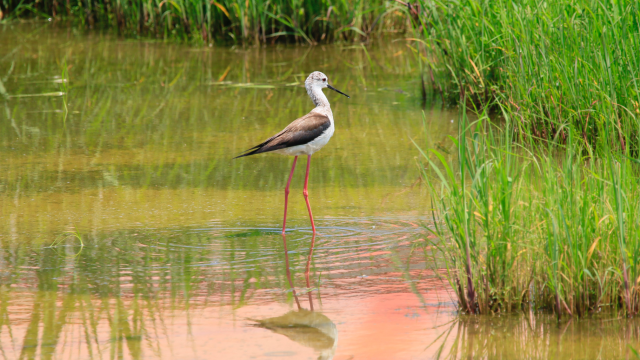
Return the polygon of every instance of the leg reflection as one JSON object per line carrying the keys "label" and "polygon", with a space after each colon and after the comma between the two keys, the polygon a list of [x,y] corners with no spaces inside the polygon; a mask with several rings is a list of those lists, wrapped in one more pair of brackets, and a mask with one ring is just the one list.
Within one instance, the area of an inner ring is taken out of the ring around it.
{"label": "leg reflection", "polygon": [[309,277],[311,260],[312,258],[315,242],[315,240],[316,234],[314,233],[311,240],[311,243],[307,259],[306,267],[305,272],[306,285],[308,293],[310,310],[314,312],[311,287]]}
{"label": "leg reflection", "polygon": [[305,273],[306,285],[308,289],[310,310],[302,309],[293,284],[290,267],[289,256],[285,237],[283,234],[285,257],[286,275],[298,309],[297,311],[290,311],[283,315],[275,317],[260,320],[256,320],[256,326],[262,327],[287,337],[293,341],[315,350],[319,360],[328,360],[333,358],[337,347],[338,332],[335,324],[326,316],[319,312],[315,312],[312,301],[310,278],[310,268],[315,242],[315,234],[311,240],[311,244],[307,258]]}
{"label": "leg reflection", "polygon": [[289,256],[287,246],[286,237],[284,233],[284,231],[282,234],[283,240],[285,259],[285,263],[286,275],[296,303],[297,305],[298,310],[301,310],[301,306],[294,287],[291,275],[289,259]]}
{"label": "leg reflection", "polygon": [[[307,259],[305,270],[305,275],[308,298],[309,298],[309,305],[310,311],[314,311],[311,286],[310,281],[310,267],[314,249],[315,243],[315,239],[316,235],[313,234],[308,254]],[[292,278],[290,266],[288,249],[287,248],[286,237],[283,233],[283,243],[284,247],[285,259],[286,274],[289,284],[291,290],[297,306],[299,311],[301,309],[301,305],[294,286]]]}
{"label": "leg reflection", "polygon": [[[313,234],[308,254],[305,270],[305,276],[307,292],[309,299],[309,305],[310,311],[314,311],[311,286],[310,281],[310,269],[311,261],[315,244],[315,239],[316,235]],[[286,235],[282,234],[283,240],[285,257],[285,261],[286,273],[289,284],[291,290],[299,311],[301,307],[294,285],[291,274],[289,259],[289,257],[286,240]]]}

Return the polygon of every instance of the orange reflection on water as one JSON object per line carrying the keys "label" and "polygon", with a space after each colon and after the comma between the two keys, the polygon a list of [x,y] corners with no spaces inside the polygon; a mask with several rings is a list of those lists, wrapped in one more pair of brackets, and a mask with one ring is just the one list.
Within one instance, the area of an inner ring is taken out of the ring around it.
{"label": "orange reflection on water", "polygon": [[[252,301],[241,307],[222,305],[213,298],[195,297],[185,304],[167,299],[144,299],[126,294],[119,298],[100,299],[86,295],[73,295],[68,293],[39,291],[35,293],[22,291],[8,292],[8,317],[0,334],[0,343],[6,358],[137,359],[256,359],[282,358],[303,359],[393,359],[432,358],[436,349],[424,349],[439,336],[442,330],[433,327],[448,322],[454,316],[450,304],[438,309],[437,303],[449,301],[446,287],[437,280],[419,282],[419,292],[425,294],[425,306],[399,273],[389,272],[373,276],[327,280],[319,288],[307,294],[308,287],[296,288],[302,310],[298,310],[295,299],[284,300],[291,290],[271,289],[256,290]],[[412,279],[421,277],[419,272],[412,272]],[[299,278],[297,283],[306,285],[306,279]],[[311,297],[315,312],[309,312]]]}
{"label": "orange reflection on water", "polygon": [[[284,303],[276,301],[248,305],[237,309],[227,306],[192,304],[170,309],[171,304],[163,304],[155,312],[131,298],[106,301],[95,299],[89,301],[95,307],[92,313],[86,308],[89,299],[69,299],[70,295],[48,301],[25,294],[13,293],[23,299],[13,298],[8,311],[10,324],[3,328],[0,337],[3,350],[8,358],[45,358],[47,354],[62,358],[85,359],[121,358],[130,359],[146,358],[159,359],[240,359],[282,357],[298,359],[315,359],[321,355],[318,350],[279,333],[255,326],[258,320],[281,316],[297,309],[294,303]],[[439,313],[437,309],[424,308],[416,295],[408,291],[389,293],[389,280],[384,281],[379,294],[375,294],[375,280],[362,281],[370,295],[359,296],[339,291],[320,299],[314,294],[315,308],[336,326],[337,342],[334,352],[335,359],[407,359],[431,356],[423,349],[441,333],[433,327],[451,320],[452,312]],[[303,308],[309,308],[307,296],[300,298]],[[85,304],[85,308],[68,306],[71,301]],[[260,298],[273,297],[273,292],[266,291]],[[45,301],[37,307],[33,301]],[[141,312],[138,316],[132,312],[137,308]]]}

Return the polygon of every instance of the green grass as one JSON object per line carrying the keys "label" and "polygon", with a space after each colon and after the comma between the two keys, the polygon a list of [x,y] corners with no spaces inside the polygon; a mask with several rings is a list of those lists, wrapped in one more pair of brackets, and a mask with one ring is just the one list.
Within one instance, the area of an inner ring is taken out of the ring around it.
{"label": "green grass", "polygon": [[[638,88],[640,63],[640,5],[634,1],[603,2],[588,0],[564,0],[549,2],[464,0],[420,1],[419,11],[413,13],[413,23],[417,33],[415,47],[423,65],[426,89],[439,95],[450,104],[458,103],[464,109],[458,139],[452,139],[458,150],[452,158],[436,150],[424,150],[422,167],[434,198],[434,213],[437,256],[446,259],[447,276],[456,292],[463,311],[483,314],[546,309],[558,315],[584,316],[608,308],[633,316],[639,311],[640,249],[640,152],[640,92]],[[474,121],[466,118],[466,108],[474,108]]]}
{"label": "green grass", "polygon": [[551,140],[559,138],[566,143],[569,130],[573,131],[576,141],[581,140],[594,147],[602,135],[605,122],[616,136],[611,138],[613,150],[629,150],[637,159],[640,130],[640,5],[637,1],[625,0],[606,2],[591,0],[564,0],[545,2],[530,0],[511,1],[499,0],[428,1],[420,0],[419,16],[414,14],[414,26],[420,40],[417,46],[424,64],[424,78],[433,85],[429,88],[451,103],[459,102],[464,96],[479,106],[498,103],[516,116],[513,126],[516,131],[537,138]]}
{"label": "green grass", "polygon": [[346,41],[365,41],[374,35],[386,32],[398,32],[406,30],[410,26],[406,19],[404,7],[395,2],[382,0],[365,1],[361,0],[330,0],[314,1],[286,0],[266,1],[222,0],[218,1],[196,0],[148,1],[70,0],[66,1],[0,0],[0,8],[7,19],[31,17],[61,19],[67,19],[88,28],[101,28],[116,29],[119,33],[132,36],[146,36],[165,39],[179,39],[202,43],[220,42],[231,43],[271,43],[279,41],[314,44],[323,42]]}
{"label": "green grass", "polygon": [[[598,145],[607,156],[582,157],[584,142],[568,127],[566,144],[513,142],[516,115],[504,109],[504,121],[492,122],[486,110],[471,122],[463,113],[459,137],[454,140],[458,152],[451,160],[437,150],[423,151],[423,175],[428,181],[434,200],[434,234],[437,239],[427,244],[435,247],[434,259],[444,259],[448,279],[458,295],[460,307],[467,312],[485,314],[546,309],[560,315],[583,316],[609,308],[631,316],[638,313],[640,301],[638,289],[640,254],[640,169],[638,161],[606,148],[608,140]],[[609,139],[617,136],[604,129]]]}

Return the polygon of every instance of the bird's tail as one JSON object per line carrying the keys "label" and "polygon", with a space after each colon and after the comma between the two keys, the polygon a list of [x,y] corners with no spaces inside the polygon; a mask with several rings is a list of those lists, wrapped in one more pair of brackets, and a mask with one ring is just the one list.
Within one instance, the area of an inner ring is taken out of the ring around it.
{"label": "bird's tail", "polygon": [[261,148],[263,144],[259,144],[247,150],[246,150],[241,154],[233,158],[233,159],[237,159],[239,158],[248,156],[253,155],[259,153],[260,149]]}

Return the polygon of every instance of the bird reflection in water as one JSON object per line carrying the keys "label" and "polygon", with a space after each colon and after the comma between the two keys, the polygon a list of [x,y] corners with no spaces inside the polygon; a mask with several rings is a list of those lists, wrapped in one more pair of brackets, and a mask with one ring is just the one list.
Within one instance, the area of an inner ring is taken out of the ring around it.
{"label": "bird reflection in water", "polygon": [[328,360],[333,358],[337,347],[338,334],[336,326],[329,318],[320,312],[314,311],[311,287],[309,277],[310,267],[315,241],[315,233],[312,238],[306,264],[305,275],[307,290],[309,301],[309,310],[302,308],[293,283],[289,263],[289,259],[285,235],[283,235],[285,258],[286,275],[294,298],[297,306],[297,310],[293,310],[283,315],[256,321],[256,326],[268,329],[278,334],[281,334],[302,345],[312,348],[319,354],[318,360]]}

